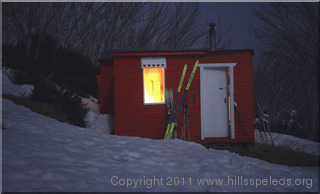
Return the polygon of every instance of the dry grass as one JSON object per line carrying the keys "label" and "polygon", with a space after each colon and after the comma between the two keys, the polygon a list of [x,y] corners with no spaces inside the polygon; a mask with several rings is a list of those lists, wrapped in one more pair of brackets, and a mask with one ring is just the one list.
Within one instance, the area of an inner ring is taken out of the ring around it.
{"label": "dry grass", "polygon": [[228,151],[233,152],[243,156],[251,157],[263,160],[272,163],[290,166],[318,167],[318,156],[302,152],[294,151],[284,147],[277,147],[270,145],[266,145],[255,143],[255,146],[244,146],[240,144],[203,144],[206,148],[211,149],[230,150]]}

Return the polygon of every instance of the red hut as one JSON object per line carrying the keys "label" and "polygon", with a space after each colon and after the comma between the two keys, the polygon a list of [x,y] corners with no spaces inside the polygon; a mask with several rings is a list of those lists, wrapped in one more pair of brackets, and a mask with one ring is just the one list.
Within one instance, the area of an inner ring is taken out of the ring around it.
{"label": "red hut", "polygon": [[[100,71],[98,91],[98,100],[101,107],[101,112],[114,115],[114,135],[135,136],[156,139],[163,139],[168,121],[168,117],[165,99],[166,88],[172,88],[175,96],[184,65],[188,63],[188,69],[181,93],[183,93],[195,62],[199,59],[199,66],[188,93],[187,103],[193,92],[195,100],[189,108],[190,141],[212,143],[219,142],[254,142],[254,103],[253,80],[253,50],[195,50],[191,51],[171,51],[139,52],[114,52],[110,54],[111,58],[99,60],[100,66]],[[180,113],[177,123],[177,128],[178,139],[181,135],[182,119],[184,113]],[[182,95],[180,95],[179,103]]]}

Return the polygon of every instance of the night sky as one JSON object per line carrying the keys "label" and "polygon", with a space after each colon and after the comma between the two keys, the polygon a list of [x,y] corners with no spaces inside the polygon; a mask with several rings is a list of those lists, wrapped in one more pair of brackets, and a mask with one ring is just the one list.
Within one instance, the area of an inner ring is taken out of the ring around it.
{"label": "night sky", "polygon": [[231,42],[229,49],[253,49],[257,48],[257,41],[255,41],[253,35],[250,34],[248,30],[249,25],[257,23],[258,21],[253,14],[253,10],[258,8],[264,3],[257,3],[259,2],[252,3],[230,2],[208,2],[204,3],[200,3],[200,8],[202,17],[208,16],[209,21],[214,22],[216,18],[221,17],[228,20],[231,25],[231,29],[228,35],[228,38]]}

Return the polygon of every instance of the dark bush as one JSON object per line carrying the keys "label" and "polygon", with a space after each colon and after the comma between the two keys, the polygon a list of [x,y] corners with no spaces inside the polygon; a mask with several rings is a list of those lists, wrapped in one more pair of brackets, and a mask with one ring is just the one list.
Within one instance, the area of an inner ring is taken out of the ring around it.
{"label": "dark bush", "polygon": [[15,46],[3,45],[3,66],[16,70],[13,76],[13,82],[19,84],[36,84],[41,79],[49,79],[61,86],[70,90],[83,96],[91,95],[97,97],[97,90],[96,75],[98,71],[87,57],[82,56],[82,54],[74,50],[59,47],[54,39],[47,35],[41,38],[35,33],[31,38],[31,51],[27,54],[26,48],[23,44],[19,43]]}
{"label": "dark bush", "polygon": [[286,134],[291,135],[302,138],[308,139],[310,134],[305,131],[308,131],[308,127],[306,123],[305,124],[301,114],[297,114],[297,112],[301,110],[298,109],[294,111],[292,110],[288,111],[288,110],[283,111],[283,114],[278,117],[282,119],[280,120],[279,118],[278,120],[274,119],[275,124],[274,125],[276,129],[276,132]]}
{"label": "dark bush", "polygon": [[56,104],[59,98],[60,95],[61,97],[61,93],[54,84],[46,80],[41,80],[43,81],[40,81],[34,85],[34,89],[32,90],[31,99],[41,102],[47,103],[50,104]]}
{"label": "dark bush", "polygon": [[77,126],[84,127],[86,126],[86,122],[84,120],[87,113],[87,110],[82,102],[81,98],[74,93],[66,89],[58,88],[55,84],[50,82],[46,80],[42,80],[35,85],[31,95],[30,94],[30,99],[34,101],[48,104],[63,112],[66,116],[69,123]]}
{"label": "dark bush", "polygon": [[24,71],[26,71],[26,63],[27,57],[24,48],[20,45],[15,46],[5,45],[6,44],[2,45],[2,52],[3,56],[2,60],[3,62],[3,66],[8,67],[14,69],[18,69]]}
{"label": "dark bush", "polygon": [[67,90],[63,92],[61,96],[61,103],[63,110],[66,114],[70,123],[77,126],[84,127],[86,126],[86,122],[84,120],[87,113],[88,112],[85,106],[82,102],[82,99],[78,96]]}
{"label": "dark bush", "polygon": [[60,65],[56,67],[55,73],[52,78],[53,81],[58,84],[69,89],[70,90],[75,92],[80,95],[84,96],[88,94],[92,96],[97,96],[97,85],[96,78],[97,70],[90,61],[89,57],[83,57],[79,52],[65,49],[58,50],[59,55],[62,60]]}
{"label": "dark bush", "polygon": [[[80,52],[65,48],[61,48],[53,38],[46,35],[40,38],[39,34],[34,34],[31,38],[31,47],[30,52],[27,52],[26,46],[19,42],[16,46],[3,45],[3,65],[13,69],[12,76],[9,78],[16,84],[33,84],[34,88],[29,98],[32,101],[36,103],[44,103],[55,108],[57,112],[62,111],[66,116],[69,123],[83,127],[87,124],[84,121],[87,111],[82,102],[81,98],[73,93],[83,96],[91,95],[97,97],[97,90],[96,75],[98,71],[87,57],[82,56]],[[50,112],[49,115],[53,112],[50,110],[42,110],[45,112]],[[60,87],[56,87],[57,83]]]}
{"label": "dark bush", "polygon": [[17,84],[29,84],[34,85],[34,84],[39,82],[40,78],[40,76],[36,73],[23,71],[21,70],[11,70],[11,73],[9,77],[12,83]]}
{"label": "dark bush", "polygon": [[59,47],[56,41],[51,37],[47,35],[40,39],[40,37],[36,34],[32,36],[31,52],[30,54],[32,58],[35,63],[31,66],[34,68],[32,72],[36,72],[46,77],[52,73],[55,67],[59,62],[59,57],[57,54],[58,49],[59,51]]}

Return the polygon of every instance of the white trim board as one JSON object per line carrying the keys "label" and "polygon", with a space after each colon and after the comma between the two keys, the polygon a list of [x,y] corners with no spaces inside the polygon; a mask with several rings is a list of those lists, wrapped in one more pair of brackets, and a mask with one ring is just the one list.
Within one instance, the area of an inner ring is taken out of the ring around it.
{"label": "white trim board", "polygon": [[200,63],[202,64],[198,64],[198,68],[199,66],[201,70],[201,67],[219,67],[217,68],[224,67],[232,67],[236,66],[237,63]]}
{"label": "white trim board", "polygon": [[142,69],[147,68],[165,68],[166,70],[167,66],[166,61],[166,57],[142,57],[141,60],[141,67]]}
{"label": "white trim board", "polygon": [[[205,68],[229,68],[230,72],[230,103],[231,126],[231,139],[235,139],[235,133],[234,114],[234,76],[233,67],[236,66],[237,63],[203,63],[198,65],[199,69],[200,67],[200,98],[203,103],[204,101],[204,94],[203,96],[204,90],[204,74]],[[201,126],[204,126],[204,122],[203,118],[204,112],[204,106],[205,106],[202,102],[201,105]],[[201,129],[201,140],[204,140],[205,138],[205,130],[203,129]]]}

